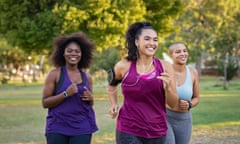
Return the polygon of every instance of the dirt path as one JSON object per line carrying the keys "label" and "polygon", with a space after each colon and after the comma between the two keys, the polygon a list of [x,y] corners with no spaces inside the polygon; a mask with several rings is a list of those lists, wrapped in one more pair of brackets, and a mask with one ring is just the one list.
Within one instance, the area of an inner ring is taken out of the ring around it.
{"label": "dirt path", "polygon": [[193,129],[193,133],[192,137],[191,144],[240,144],[240,127],[239,125],[237,126],[231,126],[219,128],[208,128],[210,127],[202,128],[195,128]]}

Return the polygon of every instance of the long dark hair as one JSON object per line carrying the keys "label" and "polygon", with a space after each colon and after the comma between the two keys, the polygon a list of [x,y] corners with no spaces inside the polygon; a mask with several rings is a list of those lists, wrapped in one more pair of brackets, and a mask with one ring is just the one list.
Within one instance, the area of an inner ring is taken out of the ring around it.
{"label": "long dark hair", "polygon": [[152,29],[154,30],[150,23],[151,22],[146,22],[142,21],[144,22],[136,22],[130,25],[127,31],[125,36],[126,42],[125,44],[127,49],[128,49],[128,54],[126,58],[126,59],[130,61],[137,60],[138,54],[138,49],[135,43],[135,40],[138,39],[141,34],[143,29]]}

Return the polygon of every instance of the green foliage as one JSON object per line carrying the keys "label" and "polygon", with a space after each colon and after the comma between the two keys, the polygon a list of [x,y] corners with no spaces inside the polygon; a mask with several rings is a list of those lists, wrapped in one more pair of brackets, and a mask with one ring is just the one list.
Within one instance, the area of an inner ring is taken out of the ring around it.
{"label": "green foliage", "polygon": [[24,1],[2,0],[0,2],[0,17],[1,21],[0,26],[0,33],[4,34],[4,35],[11,44],[16,45],[28,52],[33,52],[41,53],[45,50],[47,50],[51,47],[52,39],[59,34],[67,34],[76,31],[82,31],[88,34],[95,42],[99,51],[112,47],[124,47],[124,34],[129,24],[130,24],[136,21],[144,20],[148,20],[153,23],[157,30],[162,35],[171,31],[172,31],[172,24],[174,19],[178,14],[182,6],[180,1],[154,0],[156,1],[132,0],[123,0],[119,1],[107,0],[64,0],[54,1],[50,0],[34,1]]}
{"label": "green foliage", "polygon": [[[239,64],[239,59],[238,59],[235,57],[228,57],[227,64],[227,75],[226,80],[229,81],[233,79],[233,78],[236,74],[236,73],[240,67]],[[226,63],[222,60],[218,60],[217,63],[218,70],[221,75],[224,75],[224,63]]]}
{"label": "green foliage", "polygon": [[120,50],[118,48],[114,47],[106,49],[104,49],[104,50],[100,52],[96,52],[94,59],[94,63],[92,64],[91,69],[92,73],[94,71],[103,69],[103,70],[107,71],[114,66],[117,62],[118,61],[120,60],[120,53],[119,55]]}
{"label": "green foliage", "polygon": [[0,19],[1,17],[0,31],[7,39],[11,44],[18,46],[27,52],[31,52],[33,51],[38,52],[42,52],[42,49],[49,49],[53,36],[54,38],[59,32],[61,28],[62,24],[62,19],[60,13],[54,14],[52,11],[55,5],[54,1],[49,0],[37,1],[20,1],[6,0],[2,0],[0,3]]}
{"label": "green foliage", "polygon": [[166,39],[167,43],[172,43],[178,41],[186,43],[190,53],[189,58],[189,62],[198,62],[205,54],[210,53],[214,55],[223,55],[227,52],[232,55],[239,56],[239,37],[240,37],[238,33],[240,29],[240,25],[239,14],[240,3],[233,0],[220,0],[216,3],[215,1],[197,0],[184,0],[186,4],[186,7],[184,7],[184,13],[176,20],[175,24],[175,28],[179,30],[173,33]]}
{"label": "green foliage", "polygon": [[5,39],[0,39],[0,57],[3,59],[0,59],[0,68],[2,68],[6,66],[11,66],[12,64],[12,67],[17,68],[22,65],[26,63],[28,60],[28,55],[21,50],[20,48],[11,46]]}
{"label": "green foliage", "polygon": [[176,31],[174,26],[174,22],[176,18],[180,16],[182,14],[184,7],[184,2],[183,4],[182,0],[170,0],[172,1],[166,0],[153,0],[151,1],[147,0],[143,0],[146,6],[146,10],[147,12],[146,16],[145,16],[148,21],[151,21],[154,27],[160,34],[160,36],[158,37],[162,38],[169,34],[169,33],[174,32]]}

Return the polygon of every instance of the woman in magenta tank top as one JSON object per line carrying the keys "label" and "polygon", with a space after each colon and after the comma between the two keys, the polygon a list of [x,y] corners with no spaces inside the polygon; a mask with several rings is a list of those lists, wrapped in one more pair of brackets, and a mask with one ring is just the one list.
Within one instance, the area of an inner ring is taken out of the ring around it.
{"label": "woman in magenta tank top", "polygon": [[54,45],[54,49],[52,53],[51,58],[52,62],[55,67],[49,73],[46,78],[43,90],[42,104],[44,108],[48,108],[48,113],[46,119],[46,129],[45,131],[47,144],[90,144],[91,142],[92,133],[98,130],[96,123],[94,109],[93,111],[92,81],[90,75],[83,70],[90,66],[90,62],[92,58],[92,51],[95,47],[94,43],[82,32],[78,32],[67,36],[60,36],[55,39]]}
{"label": "woman in magenta tank top", "polygon": [[[108,90],[108,94],[112,105],[109,112],[112,118],[117,117],[116,134],[116,144],[160,144],[164,142],[167,130],[166,115],[166,103],[170,106],[174,107],[177,103],[178,99],[176,91],[176,84],[174,79],[173,70],[170,63],[155,58],[154,55],[158,48],[158,38],[157,33],[148,22],[136,22],[129,27],[126,33],[126,47],[128,50],[128,54],[126,58],[118,62],[109,72],[108,83],[109,81]],[[117,101],[117,86],[121,81],[121,87],[124,98],[120,111]]]}

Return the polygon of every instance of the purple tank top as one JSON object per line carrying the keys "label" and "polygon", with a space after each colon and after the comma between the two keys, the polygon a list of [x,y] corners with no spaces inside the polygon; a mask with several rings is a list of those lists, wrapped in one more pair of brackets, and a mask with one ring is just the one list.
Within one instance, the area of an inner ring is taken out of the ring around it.
{"label": "purple tank top", "polygon": [[124,97],[124,101],[122,106],[119,112],[117,123],[117,130],[125,133],[146,138],[158,138],[166,135],[167,128],[166,119],[165,95],[162,81],[155,77],[160,75],[163,71],[162,65],[158,59],[154,58],[154,64],[156,71],[156,76],[154,77],[146,79],[140,78],[140,76],[136,70],[136,61],[132,61],[129,71],[125,78],[123,79],[121,87],[122,87],[122,92]]}
{"label": "purple tank top", "polygon": [[[57,106],[53,108],[49,108],[46,122],[46,133],[58,133],[70,136],[85,134],[90,134],[98,130],[95,119],[95,114],[93,109],[91,105],[87,102],[82,101],[80,97],[84,90],[85,85],[88,89],[89,87],[89,83],[85,73],[81,71],[80,72],[82,79],[82,83],[78,84],[78,93],[73,96],[70,97],[63,102]],[[65,66],[61,68],[61,70],[60,79],[57,85],[56,84],[55,94],[58,94],[64,92],[71,83],[66,70]]]}

